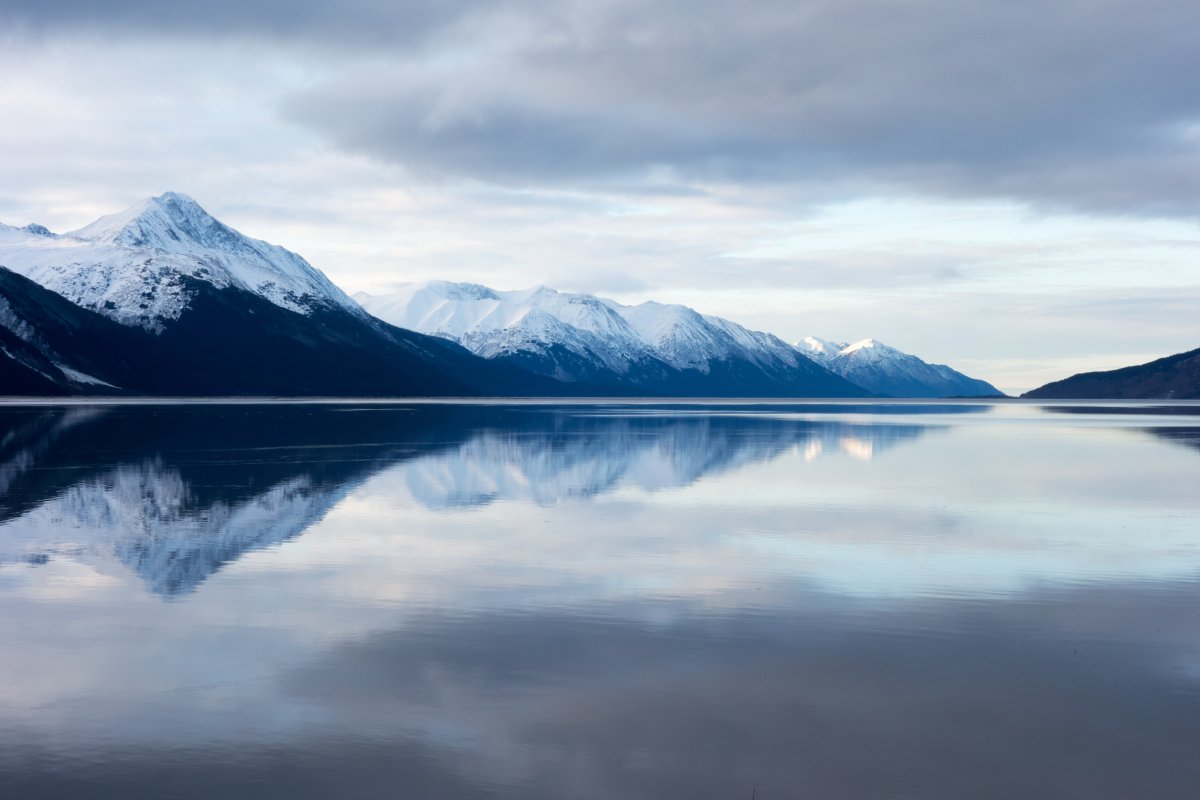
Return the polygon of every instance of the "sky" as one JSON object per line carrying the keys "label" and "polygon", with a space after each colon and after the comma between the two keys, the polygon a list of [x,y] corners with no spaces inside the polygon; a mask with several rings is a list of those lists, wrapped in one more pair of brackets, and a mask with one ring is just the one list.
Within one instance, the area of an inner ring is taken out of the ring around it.
{"label": "sky", "polygon": [[385,292],[399,282],[437,278],[515,289],[541,284],[633,301],[679,302],[794,341],[807,335],[850,341],[869,336],[1017,392],[1078,372],[1138,363],[1200,346],[1200,13],[1195,0],[742,0],[341,0],[211,0],[201,3],[130,0],[0,0],[0,221],[69,230],[168,189],[189,194],[228,225],[301,253],[347,291]]}

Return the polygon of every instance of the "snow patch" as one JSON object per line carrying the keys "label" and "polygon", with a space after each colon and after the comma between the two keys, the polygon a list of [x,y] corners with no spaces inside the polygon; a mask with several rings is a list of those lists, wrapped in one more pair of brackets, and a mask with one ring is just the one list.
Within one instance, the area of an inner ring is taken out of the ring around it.
{"label": "snow patch", "polygon": [[73,382],[81,384],[104,386],[111,388],[120,388],[109,383],[82,372],[70,368],[56,362],[55,365],[67,378]]}
{"label": "snow patch", "polygon": [[21,340],[31,343],[36,342],[37,336],[32,326],[17,313],[7,298],[0,296],[0,326],[10,331]]}

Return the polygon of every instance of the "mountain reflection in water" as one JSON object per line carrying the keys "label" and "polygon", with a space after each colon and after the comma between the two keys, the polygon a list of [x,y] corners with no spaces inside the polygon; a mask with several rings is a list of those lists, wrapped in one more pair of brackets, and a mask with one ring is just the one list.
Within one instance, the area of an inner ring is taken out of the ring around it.
{"label": "mountain reflection in water", "polygon": [[1200,465],[1194,412],[1007,404],[282,404],[0,407],[0,796],[26,798],[438,798],[702,800],[791,798],[1188,798],[1200,783]]}
{"label": "mountain reflection in water", "polygon": [[[353,488],[377,472],[400,464],[415,500],[432,509],[472,506],[519,498],[550,505],[565,497],[589,497],[629,485],[651,490],[685,486],[706,475],[737,469],[799,447],[810,458],[839,451],[861,459],[922,434],[923,426],[854,424],[748,414],[745,407],[712,408],[682,416],[640,409],[473,406],[281,405],[182,406],[0,410],[0,459],[0,561],[43,563],[55,554],[116,559],[138,573],[153,592],[170,596],[191,591],[213,572],[246,552],[300,536]],[[982,406],[960,406],[959,412],[982,411]]]}

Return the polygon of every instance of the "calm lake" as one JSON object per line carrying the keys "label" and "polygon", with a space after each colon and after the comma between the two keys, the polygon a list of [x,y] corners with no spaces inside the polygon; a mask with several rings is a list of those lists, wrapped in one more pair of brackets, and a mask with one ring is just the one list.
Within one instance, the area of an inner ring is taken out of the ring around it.
{"label": "calm lake", "polygon": [[672,800],[939,798],[1194,798],[1200,790],[1200,405],[961,403],[461,404],[344,402],[332,403],[0,406],[0,796],[7,798],[602,798]]}

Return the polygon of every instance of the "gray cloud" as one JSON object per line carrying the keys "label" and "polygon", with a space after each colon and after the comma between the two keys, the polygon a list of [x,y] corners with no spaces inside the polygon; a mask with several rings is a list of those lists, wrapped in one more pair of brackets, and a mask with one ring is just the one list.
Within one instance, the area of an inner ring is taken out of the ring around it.
{"label": "gray cloud", "polygon": [[732,0],[550,3],[538,0],[432,2],[219,0],[201,5],[122,0],[101,4],[78,0],[0,1],[0,18],[12,29],[125,37],[260,38],[282,48],[331,49],[317,85],[282,100],[283,113],[347,149],[398,164],[425,176],[455,176],[511,185],[614,187],[786,182],[823,194],[836,190],[997,197],[1116,213],[1195,215],[1200,189],[1200,56],[1192,35],[1200,26],[1200,7],[1190,0],[1082,3],[1072,0],[959,1],[765,0],[749,5]]}
{"label": "gray cloud", "polygon": [[185,2],[165,3],[148,0],[108,0],[102,4],[85,0],[0,0],[0,21],[36,34],[99,31],[109,36],[132,37],[151,35],[169,35],[197,38],[250,36],[263,39],[328,46],[384,46],[416,40],[485,4],[482,0],[399,0],[391,2],[376,0],[341,0],[337,4],[315,0],[208,0],[202,3]]}
{"label": "gray cloud", "polygon": [[683,182],[791,181],[816,185],[843,182],[944,195],[998,196],[1111,211],[1156,214],[1194,214],[1200,181],[1195,165],[1200,153],[1200,84],[1189,77],[1200,71],[1200,54],[1188,32],[1200,28],[1200,6],[1179,0],[1082,6],[1067,0],[1010,3],[768,2],[751,5],[712,0],[701,7],[662,0],[652,5],[607,4],[602,12],[580,6],[516,27],[473,26],[459,46],[475,54],[453,68],[432,70],[408,63],[393,71],[349,72],[286,102],[286,113],[350,148],[421,170],[513,183],[599,182],[665,168]]}

